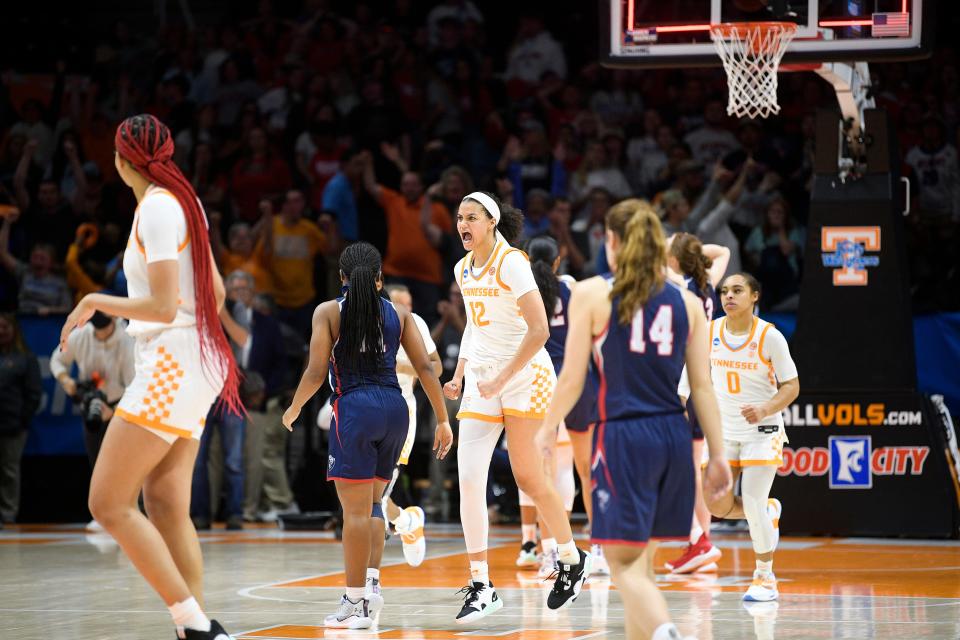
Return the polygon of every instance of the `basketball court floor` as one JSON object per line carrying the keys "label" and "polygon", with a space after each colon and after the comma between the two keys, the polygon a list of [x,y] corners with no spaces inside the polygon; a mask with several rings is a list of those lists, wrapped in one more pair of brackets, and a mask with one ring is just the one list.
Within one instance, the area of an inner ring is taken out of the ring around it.
{"label": "basketball court floor", "polygon": [[[466,582],[467,562],[458,526],[428,527],[428,558],[416,570],[404,564],[399,539],[387,542],[382,578],[386,603],[375,631],[325,631],[321,621],[338,603],[343,583],[341,547],[331,534],[259,528],[235,532],[216,530],[201,535],[206,566],[206,609],[237,638],[295,640],[325,638],[563,640],[622,637],[623,603],[608,579],[595,579],[570,608],[555,614],[544,607],[548,585],[513,565],[518,546],[517,528],[494,528],[491,538],[491,577],[506,605],[502,611],[472,627],[452,623],[462,601],[457,592]],[[813,538],[783,538],[774,564],[780,583],[781,601],[745,608],[740,596],[752,578],[753,556],[746,533],[716,534],[715,538],[724,553],[718,574],[683,577],[657,576],[680,630],[703,640],[820,638],[940,640],[960,638],[960,542]],[[175,637],[167,611],[108,536],[86,534],[80,526],[23,526],[0,531],[0,637],[4,640],[51,640],[163,639]],[[677,554],[677,548],[662,548],[657,565]]]}

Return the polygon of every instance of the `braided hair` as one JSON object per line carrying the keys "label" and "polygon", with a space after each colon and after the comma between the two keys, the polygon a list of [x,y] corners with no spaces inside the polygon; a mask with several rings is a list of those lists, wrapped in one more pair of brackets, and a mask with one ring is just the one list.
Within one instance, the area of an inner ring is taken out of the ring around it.
{"label": "braided hair", "polygon": [[376,280],[381,270],[381,256],[374,246],[366,242],[356,242],[346,247],[339,257],[339,269],[349,282],[349,289],[343,304],[343,316],[338,343],[342,350],[337,358],[344,367],[362,373],[375,371],[383,366],[384,356],[383,319],[379,293]]}
{"label": "braided hair", "polygon": [[224,406],[233,413],[242,414],[243,409],[239,393],[239,371],[232,350],[219,320],[214,291],[209,239],[205,216],[193,187],[173,161],[174,143],[170,130],[152,114],[140,114],[126,119],[119,125],[115,137],[115,148],[120,157],[130,163],[139,174],[152,183],[167,190],[176,198],[182,209],[187,225],[193,271],[196,325],[198,334],[201,365],[207,371],[217,372],[225,381],[220,398]]}
{"label": "braided hair", "polygon": [[544,303],[548,319],[554,316],[559,293],[559,282],[553,270],[554,263],[559,255],[558,243],[551,236],[539,236],[531,239],[526,246],[526,251],[530,259],[532,272]]}

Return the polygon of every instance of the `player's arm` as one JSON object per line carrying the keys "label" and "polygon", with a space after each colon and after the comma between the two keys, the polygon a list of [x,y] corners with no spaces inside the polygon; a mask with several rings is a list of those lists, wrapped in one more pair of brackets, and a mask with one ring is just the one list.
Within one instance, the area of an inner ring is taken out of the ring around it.
{"label": "player's arm", "polygon": [[719,285],[728,267],[731,254],[730,249],[721,245],[707,244],[702,247],[703,255],[712,260],[712,264],[708,272],[708,277],[711,285],[715,288]]}
{"label": "player's arm", "polygon": [[313,314],[311,339],[307,366],[301,377],[290,406],[285,412],[282,419],[284,425],[287,429],[292,431],[293,424],[299,416],[303,406],[319,389],[326,379],[333,342],[331,317],[335,314],[339,315],[339,305],[334,299],[318,306]]}
{"label": "player's arm", "polygon": [[453,436],[451,430],[441,387],[433,365],[426,352],[422,337],[409,311],[401,308],[397,311],[401,321],[401,344],[417,375],[421,385],[429,400],[437,418],[437,423],[434,446],[438,459],[444,458],[452,446]]}
{"label": "player's arm", "polygon": [[775,415],[794,402],[799,395],[800,390],[799,379],[796,366],[791,357],[786,340],[779,331],[772,327],[767,332],[760,349],[760,355],[772,364],[775,373],[779,382],[777,393],[768,401],[759,405],[745,405],[741,407],[741,413],[750,424],[758,424],[766,417]]}
{"label": "player's arm", "polygon": [[732,484],[729,466],[724,455],[722,428],[719,408],[710,375],[709,364],[709,343],[706,322],[699,299],[688,291],[682,291],[690,329],[690,333],[685,353],[687,371],[692,397],[696,407],[697,416],[707,443],[709,454],[709,460],[703,476],[705,494],[711,499],[717,499],[726,494]]}
{"label": "player's arm", "polygon": [[543,301],[539,290],[535,289],[522,295],[517,301],[520,313],[527,325],[527,330],[515,354],[493,380],[478,381],[478,389],[481,396],[487,398],[498,394],[515,375],[520,372],[545,344],[549,336],[549,326]]}
{"label": "player's arm", "polygon": [[578,284],[571,296],[568,309],[568,330],[564,350],[563,365],[552,401],[543,422],[542,429],[553,432],[574,406],[582,393],[588,368],[594,330],[594,314],[605,307],[609,314],[609,301],[605,300],[608,288],[601,278],[594,278]]}

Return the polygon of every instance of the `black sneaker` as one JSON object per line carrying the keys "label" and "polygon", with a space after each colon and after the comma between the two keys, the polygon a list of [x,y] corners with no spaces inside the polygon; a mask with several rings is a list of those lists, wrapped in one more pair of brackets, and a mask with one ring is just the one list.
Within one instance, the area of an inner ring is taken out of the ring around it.
{"label": "black sneaker", "polygon": [[522,544],[518,557],[516,561],[516,566],[524,568],[531,567],[537,567],[539,560],[536,550],[536,542],[532,541],[527,541]]}
{"label": "black sneaker", "polygon": [[464,593],[464,604],[456,619],[457,624],[465,624],[479,620],[501,609],[503,604],[493,587],[492,583],[484,584],[480,582],[472,582],[457,593]]}
{"label": "black sneaker", "polygon": [[206,632],[192,629],[183,629],[183,635],[178,634],[178,640],[233,640],[232,636],[230,636],[216,620],[211,620],[211,630]]}
{"label": "black sneaker", "polygon": [[552,610],[560,610],[570,605],[577,599],[582,587],[586,582],[592,570],[592,556],[579,549],[580,562],[575,565],[564,564],[562,561],[558,561],[558,568],[554,585],[547,599],[547,607]]}

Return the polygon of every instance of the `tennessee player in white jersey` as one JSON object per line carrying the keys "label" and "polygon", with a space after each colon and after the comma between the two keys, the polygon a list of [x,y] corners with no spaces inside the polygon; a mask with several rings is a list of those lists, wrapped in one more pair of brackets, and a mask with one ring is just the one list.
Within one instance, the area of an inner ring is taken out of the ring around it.
{"label": "tennessee player in white jersey", "polygon": [[[191,480],[205,417],[219,394],[227,411],[240,412],[237,365],[217,314],[224,302],[224,285],[213,263],[205,217],[194,190],[172,160],[174,145],[171,131],[153,115],[143,114],[124,119],[115,136],[117,173],[139,201],[123,262],[128,284],[128,297],[92,293],[84,297],[67,319],[61,334],[61,346],[72,329],[85,323],[97,311],[129,319],[128,332],[136,337],[135,377],[122,396],[104,439],[91,481],[89,503],[94,517],[118,544],[167,605],[181,640],[229,640],[229,636],[216,621],[208,619],[201,608],[203,567],[199,543],[189,516]],[[137,498],[142,492],[149,520],[137,509]]]}
{"label": "tennessee player in white jersey", "polygon": [[[416,437],[417,419],[417,402],[414,393],[414,384],[417,378],[415,370],[405,352],[401,346],[397,355],[397,376],[403,397],[407,404],[409,413],[408,434],[401,451],[397,466],[383,498],[383,509],[389,522],[393,524],[402,541],[404,556],[410,566],[419,566],[425,557],[424,512],[419,506],[410,506],[401,510],[390,497],[399,476],[400,467],[408,464]],[[437,375],[442,372],[442,364],[428,327],[423,319],[412,311],[413,305],[412,297],[408,288],[402,285],[387,285],[385,289],[394,305],[403,306],[409,310],[424,343],[425,349]],[[368,576],[368,586],[372,577]],[[374,580],[379,581],[379,574]]]}
{"label": "tennessee player in white jersey", "polygon": [[799,396],[799,378],[785,338],[773,325],[754,316],[754,308],[760,296],[760,285],[752,275],[740,273],[727,277],[721,286],[720,297],[726,317],[710,323],[710,346],[711,378],[720,408],[726,456],[736,478],[742,474],[741,497],[734,496],[732,491],[718,500],[707,500],[711,513],[718,518],[747,520],[756,557],[756,569],[753,583],[744,596],[745,601],[770,601],[778,598],[776,578],[773,572],[773,554],[779,539],[779,523],[782,507],[778,500],[768,498],[777,470],[782,462],[782,447],[787,440],[781,411]]}
{"label": "tennessee player in white jersey", "polygon": [[487,561],[488,518],[486,500],[487,477],[492,453],[502,431],[506,430],[510,461],[518,487],[531,497],[558,544],[558,577],[547,599],[548,608],[555,610],[571,605],[589,575],[592,559],[575,545],[566,512],[558,494],[545,477],[541,452],[534,444],[534,436],[552,398],[556,379],[551,361],[544,348],[549,332],[546,310],[526,255],[508,244],[522,231],[522,214],[484,192],[474,192],[464,197],[457,212],[457,229],[467,254],[456,266],[455,275],[463,297],[468,318],[455,375],[443,388],[448,398],[455,399],[464,391],[459,417],[458,466],[461,501],[461,517],[472,574],[457,623],[473,622],[502,608],[502,602],[490,582]]}

